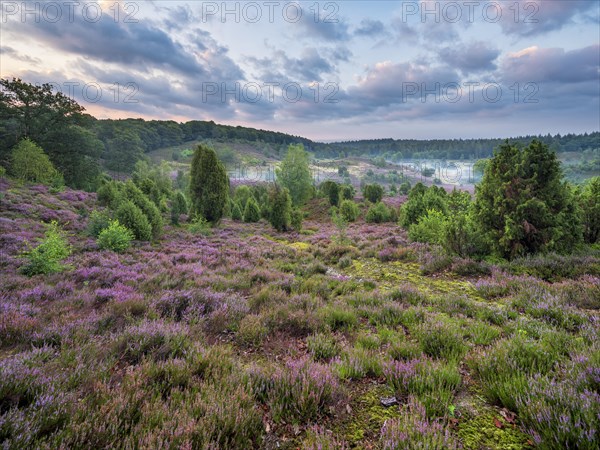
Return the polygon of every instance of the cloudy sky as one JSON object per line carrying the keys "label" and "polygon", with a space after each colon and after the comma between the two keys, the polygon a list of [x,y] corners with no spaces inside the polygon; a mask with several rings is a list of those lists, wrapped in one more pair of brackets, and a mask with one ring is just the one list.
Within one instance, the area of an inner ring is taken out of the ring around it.
{"label": "cloudy sky", "polygon": [[527,134],[596,131],[600,129],[600,2],[595,0],[447,1],[318,1],[302,2],[270,1],[243,2],[177,1],[1,1],[0,75],[37,83],[50,82],[85,106],[88,112],[99,118],[139,117],[183,121],[196,119],[282,131],[319,140],[343,140],[365,138],[442,138],[503,137]]}

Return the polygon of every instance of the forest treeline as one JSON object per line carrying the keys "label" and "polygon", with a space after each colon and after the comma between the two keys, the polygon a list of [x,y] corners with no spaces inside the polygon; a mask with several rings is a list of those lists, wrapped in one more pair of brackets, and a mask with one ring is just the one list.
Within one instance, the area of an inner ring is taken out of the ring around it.
{"label": "forest treeline", "polygon": [[[53,91],[50,84],[38,86],[16,79],[0,79],[0,165],[8,167],[11,151],[20,140],[27,137],[41,147],[64,176],[65,182],[72,187],[88,189],[102,168],[131,174],[137,161],[144,158],[145,154],[161,148],[181,145],[188,142],[205,140],[254,142],[266,149],[276,149],[280,158],[290,144],[301,144],[317,158],[336,158],[354,156],[381,156],[391,159],[468,159],[489,158],[504,139],[400,140],[388,139],[365,140],[329,143],[319,143],[306,138],[283,133],[238,126],[221,125],[211,121],[190,121],[183,123],[165,120],[124,119],[116,120],[99,120],[84,112],[83,107],[61,93]],[[535,138],[557,152],[571,152],[598,151],[600,147],[600,131],[586,134],[511,137],[511,142],[526,144]]]}

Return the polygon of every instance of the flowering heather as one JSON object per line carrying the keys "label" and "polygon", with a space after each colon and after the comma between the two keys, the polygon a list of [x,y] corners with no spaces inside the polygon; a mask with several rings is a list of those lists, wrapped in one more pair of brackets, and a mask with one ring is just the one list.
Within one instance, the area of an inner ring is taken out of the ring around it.
{"label": "flowering heather", "polygon": [[600,394],[597,390],[600,386],[600,366],[584,357],[568,368],[578,374],[575,384],[570,380],[537,375],[529,382],[529,388],[516,400],[520,419],[529,427],[536,444],[543,448],[563,448],[594,449],[600,447]]}
{"label": "flowering heather", "polygon": [[332,431],[327,430],[320,426],[316,425],[311,427],[307,430],[307,435],[302,443],[301,450],[345,450],[349,448],[347,444],[339,439]]}
{"label": "flowering heather", "polygon": [[295,422],[314,421],[326,414],[339,395],[339,385],[328,367],[303,358],[298,360],[288,362],[284,368],[277,371],[273,378],[273,388],[269,395],[269,404],[275,421]]}
{"label": "flowering heather", "polygon": [[430,360],[422,358],[405,361],[393,361],[384,366],[383,372],[389,385],[394,391],[397,399],[404,399],[408,396],[413,395],[425,406],[427,417],[445,417],[448,413],[448,409],[452,402],[454,395],[461,383],[461,377],[455,365]]}
{"label": "flowering heather", "polygon": [[[278,233],[265,220],[251,224],[225,219],[206,236],[191,233],[185,226],[165,226],[162,236],[152,242],[134,242],[122,254],[99,249],[87,230],[91,211],[99,209],[95,195],[66,189],[58,194],[43,186],[17,185],[0,177],[0,446],[8,448],[302,448],[309,449],[358,448],[476,448],[488,445],[482,437],[462,441],[464,429],[473,429],[493,406],[504,406],[517,414],[516,428],[540,448],[596,448],[598,439],[599,342],[598,280],[592,259],[570,260],[585,263],[585,273],[551,282],[539,277],[559,259],[499,265],[472,284],[445,267],[428,276],[420,273],[415,260],[439,262],[445,256],[426,244],[408,242],[406,232],[393,223],[366,224],[363,217],[348,226],[343,242],[323,202],[318,199],[304,206],[307,215],[302,232]],[[63,272],[27,277],[21,271],[26,243],[42,239],[50,219],[57,219],[73,249]],[[380,397],[395,395],[401,406],[384,409],[379,405]],[[474,409],[473,414],[452,414],[466,405]],[[494,428],[500,446],[505,429]]]}
{"label": "flowering heather", "polygon": [[411,450],[434,449],[456,449],[461,447],[456,440],[451,434],[449,429],[440,421],[428,419],[425,407],[421,404],[412,396],[402,412],[400,417],[396,419],[388,419],[381,430],[380,442],[384,450]]}

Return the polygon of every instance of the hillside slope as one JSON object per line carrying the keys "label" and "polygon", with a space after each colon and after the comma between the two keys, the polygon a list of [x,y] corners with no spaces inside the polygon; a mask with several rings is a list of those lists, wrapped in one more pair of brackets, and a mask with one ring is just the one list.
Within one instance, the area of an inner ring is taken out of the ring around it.
{"label": "hillside slope", "polygon": [[[0,237],[2,283],[0,287],[0,443],[8,448],[157,448],[162,445],[190,448],[369,448],[402,447],[402,436],[409,432],[414,442],[436,443],[437,448],[529,448],[538,442],[568,442],[579,448],[594,448],[599,443],[597,374],[599,359],[599,259],[591,256],[571,260],[539,259],[502,268],[439,256],[434,248],[408,242],[404,232],[393,224],[370,225],[361,220],[349,226],[343,239],[326,214],[327,204],[316,198],[306,208],[311,214],[302,233],[276,233],[267,223],[247,224],[226,220],[208,236],[191,234],[186,228],[168,227],[157,242],[137,244],[122,254],[99,250],[85,230],[88,215],[95,207],[95,195],[71,190],[54,194],[41,186],[20,186],[1,178]],[[25,241],[36,242],[52,219],[65,228],[74,251],[62,273],[27,277],[19,273]],[[557,282],[552,284],[535,277],[551,266]],[[400,405],[381,406],[385,397]],[[528,270],[532,275],[514,275],[518,271]]]}

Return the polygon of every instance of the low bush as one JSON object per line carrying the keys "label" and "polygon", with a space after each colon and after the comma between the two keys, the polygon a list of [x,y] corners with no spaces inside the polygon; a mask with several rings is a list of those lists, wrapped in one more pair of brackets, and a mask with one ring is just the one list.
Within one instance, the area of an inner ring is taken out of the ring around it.
{"label": "low bush", "polygon": [[198,215],[192,220],[192,223],[188,227],[188,231],[194,234],[198,234],[207,236],[213,233],[211,227],[210,222]]}
{"label": "low bush", "polygon": [[414,241],[433,244],[442,244],[444,241],[444,230],[446,219],[444,214],[434,209],[432,209],[427,211],[426,215],[419,218],[417,223],[410,225],[408,234],[410,239]]}
{"label": "low bush", "polygon": [[348,309],[333,304],[322,309],[321,313],[326,324],[328,324],[333,331],[339,331],[337,330],[345,331],[350,330],[356,327],[358,323],[358,319],[355,313]]}
{"label": "low bush", "polygon": [[510,340],[503,340],[499,341],[483,355],[475,357],[469,361],[476,374],[482,382],[484,393],[490,401],[501,405],[516,412],[517,408],[517,400],[523,396],[529,388],[530,377],[536,374],[544,374],[552,370],[561,357],[548,346],[523,336],[524,332],[520,332]]}
{"label": "low bush", "polygon": [[451,267],[451,271],[458,275],[463,276],[476,276],[491,275],[491,268],[489,264],[483,261],[476,261],[469,259],[459,259],[454,261]]}
{"label": "low bush", "polygon": [[268,333],[268,329],[264,324],[260,316],[254,315],[248,315],[241,319],[237,333],[237,339],[244,345],[252,347],[255,347],[260,345],[266,337]]}
{"label": "low bush", "polygon": [[368,223],[383,223],[388,221],[391,219],[391,215],[390,211],[386,205],[381,202],[379,202],[370,207],[366,215],[365,220]]}
{"label": "low bush", "polygon": [[360,212],[358,205],[354,201],[350,200],[343,200],[339,207],[339,213],[346,221],[350,222],[354,222],[358,217]]}
{"label": "low bush", "polygon": [[577,278],[583,275],[592,275],[596,276],[600,275],[600,258],[594,256],[590,256],[547,254],[546,255],[538,255],[514,259],[506,266],[509,271],[515,274],[521,274],[530,275],[548,281],[559,281],[563,279],[572,279]]}
{"label": "low bush", "polygon": [[[528,388],[521,397],[517,397],[517,406],[519,413],[519,418],[529,430],[539,448],[574,448],[586,450],[597,449],[600,445],[600,425],[598,419],[600,415],[599,370],[600,354],[596,351],[596,357],[577,357],[574,363],[569,364],[564,372],[557,376],[546,375],[536,376],[531,380]],[[564,376],[569,373],[568,381]]]}
{"label": "low bush", "polygon": [[106,210],[99,211],[94,209],[90,215],[88,220],[87,231],[90,236],[97,238],[101,231],[108,227],[110,223],[111,218],[110,213]]}
{"label": "low bush", "polygon": [[132,232],[117,221],[119,220],[114,220],[109,223],[108,227],[102,230],[99,235],[97,241],[99,249],[105,249],[120,253],[128,249],[134,236]]}
{"label": "low bush", "polygon": [[36,247],[30,249],[23,253],[28,262],[21,268],[21,272],[28,276],[53,273],[62,271],[65,267],[61,262],[71,254],[71,247],[62,231],[56,222],[52,222],[46,231],[45,236]]}
{"label": "low bush", "polygon": [[149,241],[152,237],[152,229],[150,224],[141,209],[137,207],[134,203],[128,200],[124,200],[120,205],[115,214],[116,219],[124,226],[130,230],[136,239],[144,241]]}

